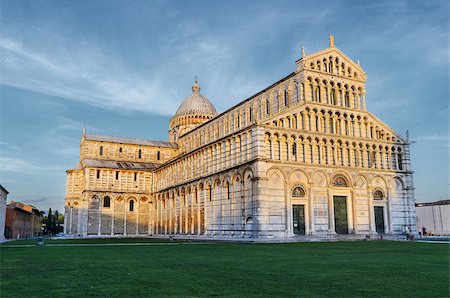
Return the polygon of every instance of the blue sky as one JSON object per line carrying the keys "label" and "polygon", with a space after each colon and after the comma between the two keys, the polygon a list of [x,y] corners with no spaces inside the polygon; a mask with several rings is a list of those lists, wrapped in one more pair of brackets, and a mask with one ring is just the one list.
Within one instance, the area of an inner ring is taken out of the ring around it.
{"label": "blue sky", "polygon": [[328,47],[328,34],[333,33],[337,47],[354,60],[359,59],[368,76],[367,89],[367,108],[403,136],[409,128],[411,138],[418,142],[412,145],[412,163],[415,174],[416,200],[431,201],[449,197],[449,6],[448,1],[144,1],[1,1],[0,72],[0,182],[10,193],[8,198],[32,204],[43,209],[63,209],[65,190],[65,170],[75,166],[79,160],[79,144],[83,123],[90,133],[167,140],[168,121],[184,98],[189,95],[194,76],[198,75],[203,94],[209,98],[220,112],[248,97],[295,70],[295,60],[299,58],[302,44],[309,53]]}

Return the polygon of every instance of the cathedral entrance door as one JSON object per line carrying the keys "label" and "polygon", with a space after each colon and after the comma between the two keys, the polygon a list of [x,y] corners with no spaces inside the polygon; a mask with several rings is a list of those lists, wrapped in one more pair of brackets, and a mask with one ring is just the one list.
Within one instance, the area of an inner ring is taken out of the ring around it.
{"label": "cathedral entrance door", "polygon": [[333,198],[334,208],[335,226],[335,230],[337,234],[348,234],[347,210],[346,197],[344,196],[334,196]]}
{"label": "cathedral entrance door", "polygon": [[384,218],[384,207],[382,206],[374,206],[375,223],[376,231],[379,234],[383,234],[385,233]]}
{"label": "cathedral entrance door", "polygon": [[294,234],[299,235],[305,235],[305,218],[304,205],[294,205],[292,206],[293,214],[293,230]]}

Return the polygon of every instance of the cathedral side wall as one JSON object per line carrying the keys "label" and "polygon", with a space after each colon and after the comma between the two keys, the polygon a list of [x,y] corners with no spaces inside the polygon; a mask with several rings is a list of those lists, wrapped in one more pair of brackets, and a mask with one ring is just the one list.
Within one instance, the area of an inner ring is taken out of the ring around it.
{"label": "cathedral side wall", "polygon": [[177,149],[173,148],[160,147],[154,146],[129,144],[83,140],[80,146],[80,160],[87,159],[113,160],[116,161],[141,162],[153,163],[157,163],[161,164],[167,161],[177,154]]}

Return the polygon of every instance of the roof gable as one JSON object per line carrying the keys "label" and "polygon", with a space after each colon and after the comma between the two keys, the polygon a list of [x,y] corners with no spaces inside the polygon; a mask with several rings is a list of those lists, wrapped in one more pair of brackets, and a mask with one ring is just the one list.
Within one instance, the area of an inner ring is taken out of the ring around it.
{"label": "roof gable", "polygon": [[[349,77],[365,81],[367,80],[367,76],[365,72],[359,63],[354,61],[345,54],[339,49],[333,46],[320,51],[305,55],[299,60],[297,62],[298,65],[302,65],[304,69],[308,70],[312,69],[317,70],[318,64],[324,62],[324,61],[328,64],[331,58],[334,64],[338,61],[339,66],[345,65],[345,69],[346,77]],[[348,71],[350,68],[350,74]]]}

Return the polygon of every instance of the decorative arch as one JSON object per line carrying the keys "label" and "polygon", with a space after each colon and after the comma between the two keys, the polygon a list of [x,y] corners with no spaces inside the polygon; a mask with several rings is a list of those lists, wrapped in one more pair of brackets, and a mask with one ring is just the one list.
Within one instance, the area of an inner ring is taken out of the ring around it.
{"label": "decorative arch", "polygon": [[246,168],[243,173],[242,178],[242,179],[246,179],[248,180],[250,176],[250,179],[253,179],[254,176],[253,171],[251,168]]}
{"label": "decorative arch", "polygon": [[284,181],[285,180],[285,176],[282,169],[281,169],[277,167],[271,167],[267,172],[267,178],[269,179],[269,183],[271,184],[278,185]]}
{"label": "decorative arch", "polygon": [[307,172],[302,169],[297,169],[293,171],[292,172],[290,175],[290,181],[303,181],[307,183],[309,183],[309,176]]}
{"label": "decorative arch", "polygon": [[347,171],[341,170],[337,170],[331,175],[329,176],[333,177],[330,179],[331,186],[333,186],[334,177],[335,179],[337,176],[341,176],[345,179],[347,183],[347,187],[352,187],[353,183],[352,177],[351,176]]}
{"label": "decorative arch", "polygon": [[241,177],[240,177],[239,173],[236,172],[232,177],[232,181],[233,185],[235,183],[239,183],[241,181]]}
{"label": "decorative arch", "polygon": [[399,177],[394,177],[392,180],[392,189],[398,192],[402,192],[405,187],[404,181]]}
{"label": "decorative arch", "polygon": [[98,196],[97,195],[93,195],[90,199],[88,205],[89,205],[88,208],[91,209],[99,209],[100,204],[100,200]]}
{"label": "decorative arch", "polygon": [[307,193],[306,190],[306,188],[301,184],[296,184],[291,190],[291,196],[295,198],[305,198]]}
{"label": "decorative arch", "polygon": [[367,180],[363,175],[359,175],[355,180],[356,185],[357,189],[360,189],[365,190],[367,187]]}
{"label": "decorative arch", "polygon": [[332,186],[335,187],[350,187],[350,185],[347,178],[344,175],[338,174],[334,176],[332,180]]}
{"label": "decorative arch", "polygon": [[230,176],[226,175],[222,178],[222,185],[224,185],[225,187],[226,184],[230,185],[232,184]]}
{"label": "decorative arch", "polygon": [[373,199],[376,200],[384,200],[386,197],[385,193],[381,190],[379,189],[375,189],[372,194]]}
{"label": "decorative arch", "polygon": [[386,177],[384,177],[380,175],[375,175],[377,176],[373,177],[372,182],[371,184],[375,187],[381,188],[382,189],[386,189],[387,185],[388,187],[388,183],[385,178]]}
{"label": "decorative arch", "polygon": [[323,187],[327,185],[327,175],[322,171],[319,170],[315,172],[314,173],[312,176],[312,182],[314,186]]}

